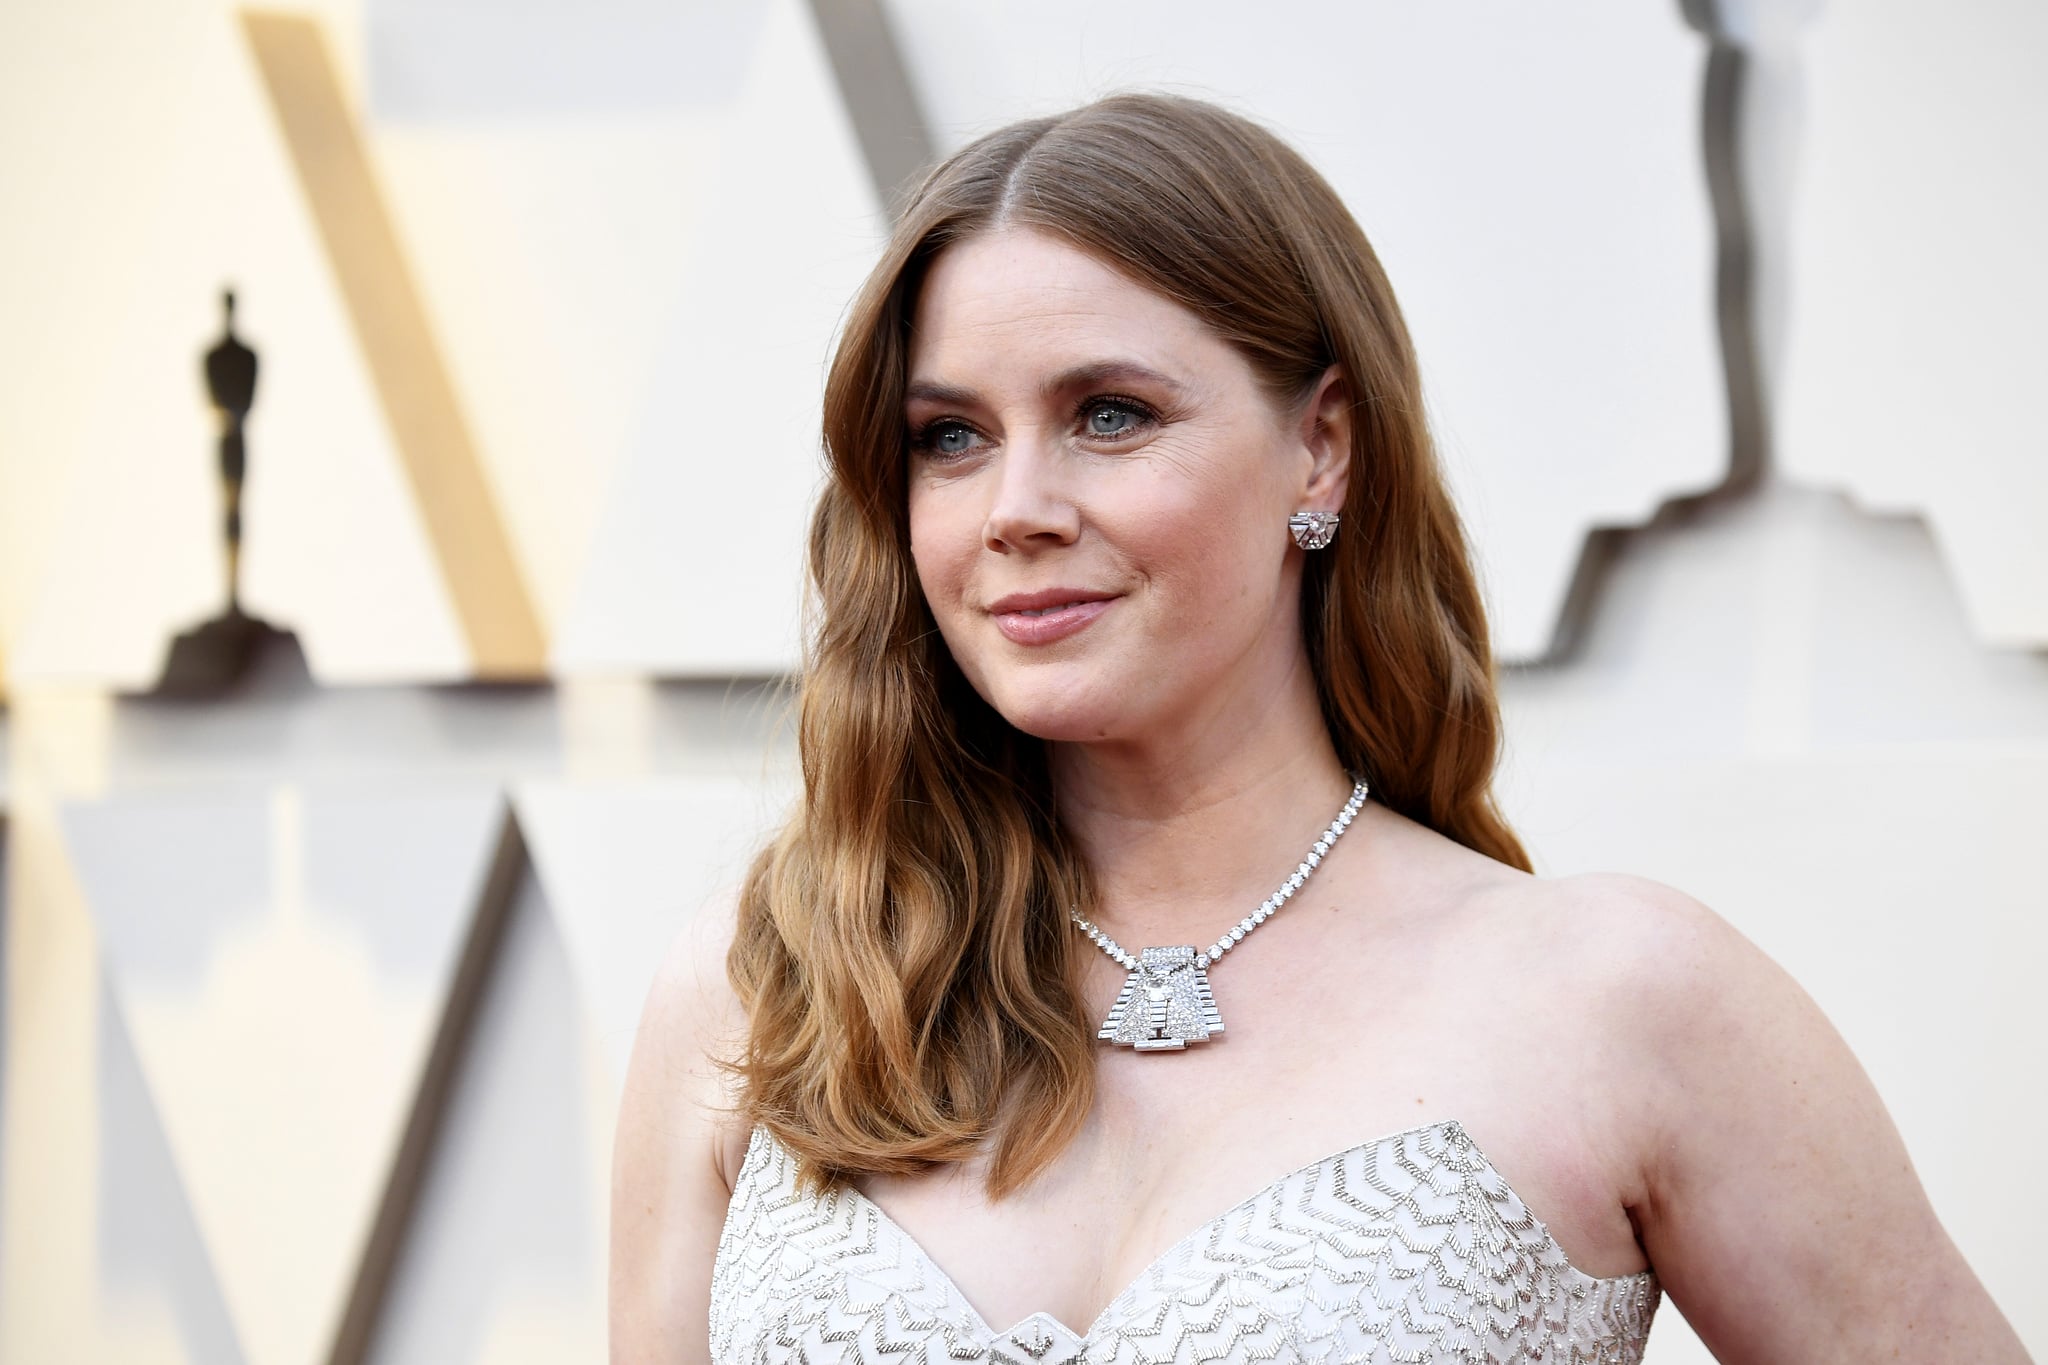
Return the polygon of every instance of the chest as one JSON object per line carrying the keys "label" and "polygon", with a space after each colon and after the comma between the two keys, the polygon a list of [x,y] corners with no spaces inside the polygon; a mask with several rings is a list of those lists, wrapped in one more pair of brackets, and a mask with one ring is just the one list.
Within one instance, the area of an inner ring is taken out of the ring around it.
{"label": "chest", "polygon": [[[1650,1275],[1598,1281],[1575,1270],[1458,1123],[1447,1121],[1373,1139],[1294,1170],[1173,1242],[1079,1328],[1044,1308],[1015,1317],[986,1315],[920,1243],[857,1189],[810,1195],[795,1184],[793,1161],[763,1130],[753,1136],[721,1238],[712,1288],[711,1345],[714,1360],[932,1360],[1020,1362],[1394,1360],[1449,1359],[1496,1362],[1581,1359],[1638,1361],[1659,1293]],[[1005,1244],[1015,1260],[1057,1256],[1065,1244]]]}
{"label": "chest", "polygon": [[[1611,1112],[1591,1093],[1602,1079],[1575,1065],[1581,1050],[1543,1046],[1554,1036],[1497,993],[1485,1006],[1430,984],[1436,976],[1398,959],[1358,964],[1296,954],[1290,960],[1314,964],[1281,980],[1231,960],[1214,974],[1213,990],[1224,1033],[1175,1053],[1105,1046],[1098,1052],[1096,1098],[1086,1127],[1054,1164],[1022,1190],[997,1202],[986,1199],[984,1169],[976,1162],[919,1177],[864,1180],[861,1195],[906,1231],[990,1322],[1014,1322],[1042,1309],[1069,1323],[1086,1323],[1178,1240],[1289,1174],[1377,1137],[1456,1117],[1506,1159],[1517,1188],[1556,1226],[1583,1268],[1622,1275],[1643,1266],[1612,1172],[1602,1168],[1603,1135],[1582,1129],[1588,1114]],[[1111,969],[1090,982],[1090,1007],[1105,1012],[1122,991],[1124,973]],[[1575,1107],[1557,1101],[1573,1094],[1596,1102]]]}

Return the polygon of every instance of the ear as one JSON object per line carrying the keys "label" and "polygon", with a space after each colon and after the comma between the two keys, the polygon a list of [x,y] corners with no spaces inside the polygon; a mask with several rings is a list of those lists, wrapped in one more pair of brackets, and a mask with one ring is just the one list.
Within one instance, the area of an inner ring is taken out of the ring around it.
{"label": "ear", "polygon": [[1299,509],[1339,511],[1344,505],[1352,463],[1355,432],[1351,388],[1340,366],[1333,364],[1326,370],[1306,402],[1300,418],[1298,436],[1313,459]]}

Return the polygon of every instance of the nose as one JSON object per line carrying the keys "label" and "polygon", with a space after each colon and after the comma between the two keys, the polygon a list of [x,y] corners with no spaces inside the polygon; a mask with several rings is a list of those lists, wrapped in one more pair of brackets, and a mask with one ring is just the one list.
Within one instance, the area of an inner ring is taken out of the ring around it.
{"label": "nose", "polygon": [[1028,552],[1072,543],[1078,537],[1081,515],[1066,481],[1070,471],[1057,443],[1028,434],[1005,445],[996,463],[991,500],[983,528],[984,547],[1000,553]]}

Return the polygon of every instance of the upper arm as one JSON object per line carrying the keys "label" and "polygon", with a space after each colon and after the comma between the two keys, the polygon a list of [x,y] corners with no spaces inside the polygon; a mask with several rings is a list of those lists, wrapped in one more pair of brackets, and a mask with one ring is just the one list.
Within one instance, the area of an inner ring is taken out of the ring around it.
{"label": "upper arm", "polygon": [[707,907],[677,937],[648,992],[625,1080],[613,1148],[608,1287],[609,1356],[615,1365],[705,1361],[709,1351],[709,1291],[713,1261],[731,1192],[719,1155],[731,1125],[726,1079],[712,1059],[732,1048],[742,1016],[724,978],[725,950],[731,935],[731,907],[722,903]]}
{"label": "upper arm", "polygon": [[1646,1250],[1664,1288],[1717,1358],[1728,1361],[1932,1360],[2026,1361],[2024,1350],[1941,1226],[1918,1180],[1897,1130],[1856,1058],[1810,998],[1773,962],[1709,910],[1666,888],[1634,882],[1649,928],[1631,1002],[1647,1045],[1652,1143],[1644,1172],[1645,1204],[1635,1212]]}

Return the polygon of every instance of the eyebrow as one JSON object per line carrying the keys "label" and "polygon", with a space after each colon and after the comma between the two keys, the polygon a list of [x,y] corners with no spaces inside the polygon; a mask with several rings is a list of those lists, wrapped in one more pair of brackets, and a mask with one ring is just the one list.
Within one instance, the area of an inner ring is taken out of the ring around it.
{"label": "eyebrow", "polygon": [[[1072,390],[1122,382],[1136,382],[1163,387],[1178,397],[1186,392],[1185,387],[1167,375],[1132,361],[1104,360],[1077,365],[1052,376],[1040,387],[1041,396],[1047,398]],[[928,381],[916,381],[906,387],[905,403],[924,402],[940,406],[972,406],[981,400],[974,389]]]}

